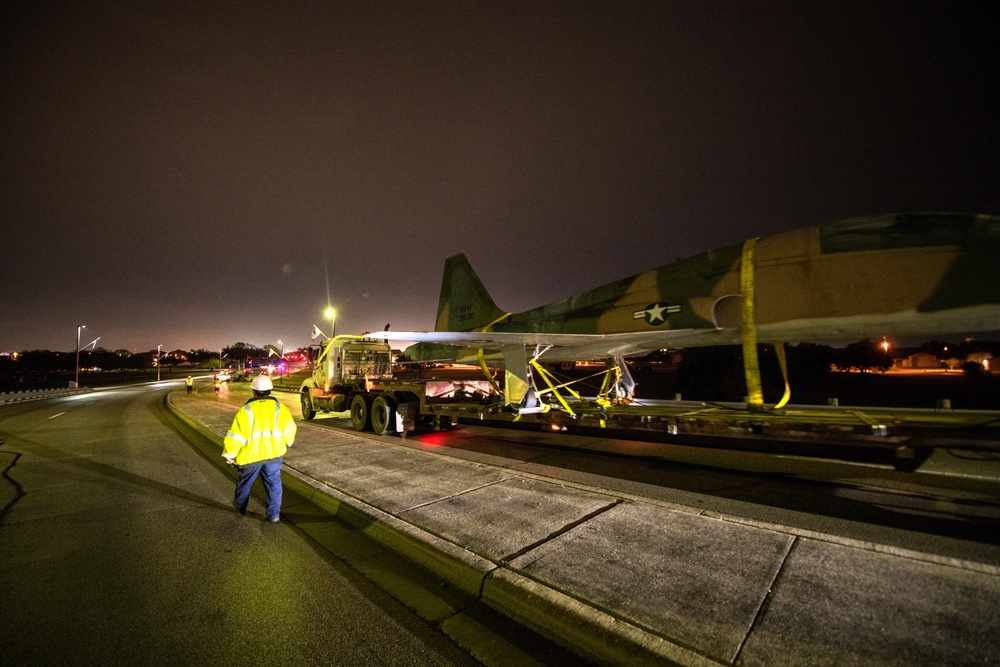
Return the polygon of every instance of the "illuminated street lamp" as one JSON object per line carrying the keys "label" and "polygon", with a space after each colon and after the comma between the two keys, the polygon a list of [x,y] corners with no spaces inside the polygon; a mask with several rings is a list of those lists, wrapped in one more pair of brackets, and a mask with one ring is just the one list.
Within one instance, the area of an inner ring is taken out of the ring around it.
{"label": "illuminated street lamp", "polygon": [[79,388],[79,363],[80,341],[81,330],[86,327],[84,325],[78,325],[77,330],[76,354],[75,373],[75,388]]}
{"label": "illuminated street lamp", "polygon": [[329,308],[325,311],[325,315],[331,319],[331,324],[332,330],[331,339],[335,338],[335,328],[336,312],[333,308]]}
{"label": "illuminated street lamp", "polygon": [[283,373],[282,362],[284,361],[283,352],[283,342],[280,340],[278,340],[279,348],[279,379],[283,378]]}

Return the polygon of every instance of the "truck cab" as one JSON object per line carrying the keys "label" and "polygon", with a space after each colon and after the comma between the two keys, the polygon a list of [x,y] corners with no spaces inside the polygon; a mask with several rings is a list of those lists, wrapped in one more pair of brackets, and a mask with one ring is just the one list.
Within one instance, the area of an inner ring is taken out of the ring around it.
{"label": "truck cab", "polygon": [[371,430],[382,436],[392,432],[404,434],[419,425],[439,429],[451,426],[461,404],[481,415],[484,404],[494,404],[497,397],[491,383],[485,380],[450,381],[395,379],[392,372],[392,351],[389,343],[360,336],[337,336],[321,349],[312,363],[312,374],[300,386],[302,417],[307,420],[313,419],[317,412],[349,412],[352,425],[358,431]]}
{"label": "truck cab", "polygon": [[311,376],[304,381],[300,389],[301,406],[303,418],[312,419],[317,411],[330,412],[341,412],[350,409],[353,398],[359,395],[368,396],[374,382],[391,380],[392,376],[390,345],[383,341],[367,339],[362,336],[342,335],[328,341],[311,361],[313,371]]}
{"label": "truck cab", "polygon": [[313,387],[323,387],[327,392],[338,386],[350,385],[355,387],[363,384],[372,379],[386,379],[392,377],[391,364],[391,350],[388,343],[351,336],[338,336],[327,344],[314,364]]}

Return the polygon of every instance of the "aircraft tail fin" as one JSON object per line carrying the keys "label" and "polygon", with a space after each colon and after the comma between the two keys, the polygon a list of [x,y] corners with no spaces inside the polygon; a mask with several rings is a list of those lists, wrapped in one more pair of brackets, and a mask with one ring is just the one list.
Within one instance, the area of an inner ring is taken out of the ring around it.
{"label": "aircraft tail fin", "polygon": [[508,313],[498,308],[463,253],[451,257],[446,260],[435,327],[435,331],[471,331],[485,327],[504,317]]}

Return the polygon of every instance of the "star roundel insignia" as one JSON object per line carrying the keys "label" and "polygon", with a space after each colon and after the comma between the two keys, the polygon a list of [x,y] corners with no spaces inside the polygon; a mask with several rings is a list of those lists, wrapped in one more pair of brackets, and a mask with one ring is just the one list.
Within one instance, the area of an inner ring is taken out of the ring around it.
{"label": "star roundel insignia", "polygon": [[637,319],[643,318],[649,324],[654,326],[662,324],[667,321],[667,314],[680,312],[680,306],[673,306],[661,303],[655,303],[648,306],[646,309],[634,312],[634,318]]}

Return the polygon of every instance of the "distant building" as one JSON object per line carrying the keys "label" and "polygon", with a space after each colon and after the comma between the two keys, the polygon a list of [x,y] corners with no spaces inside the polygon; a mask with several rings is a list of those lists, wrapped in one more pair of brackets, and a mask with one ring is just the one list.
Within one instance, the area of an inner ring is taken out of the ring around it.
{"label": "distant building", "polygon": [[937,369],[942,367],[942,363],[935,355],[924,352],[917,352],[904,358],[895,360],[895,365],[898,368],[913,369]]}

